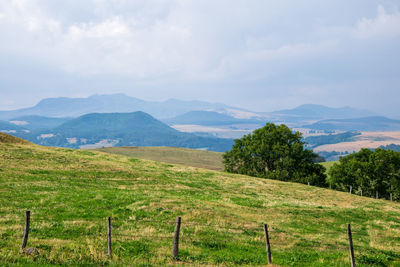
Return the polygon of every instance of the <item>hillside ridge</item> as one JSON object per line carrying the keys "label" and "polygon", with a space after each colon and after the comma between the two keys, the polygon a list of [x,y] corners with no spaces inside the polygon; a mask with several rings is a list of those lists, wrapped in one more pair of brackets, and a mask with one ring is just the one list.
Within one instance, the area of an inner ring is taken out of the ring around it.
{"label": "hillside ridge", "polygon": [[0,143],[7,144],[29,144],[34,145],[34,144],[28,141],[21,138],[16,137],[8,134],[2,133],[0,133]]}

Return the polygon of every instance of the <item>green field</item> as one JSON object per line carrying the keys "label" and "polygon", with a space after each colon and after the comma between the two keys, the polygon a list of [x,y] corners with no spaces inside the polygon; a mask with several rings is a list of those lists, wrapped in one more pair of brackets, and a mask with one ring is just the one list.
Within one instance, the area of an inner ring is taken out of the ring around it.
{"label": "green field", "polygon": [[[11,143],[13,139],[8,139],[7,143],[0,143],[0,265],[70,265],[167,266],[182,265],[203,266],[265,265],[267,261],[262,228],[263,222],[270,225],[273,263],[279,266],[349,266],[349,257],[347,243],[346,223],[352,223],[357,266],[400,266],[400,203],[366,198],[335,191],[303,185],[237,175],[191,167],[187,167],[92,151],[43,147],[25,143]],[[34,256],[20,254],[20,249],[24,210],[32,211],[31,228],[28,246],[38,249],[39,254]],[[172,258],[172,236],[176,216],[182,216],[182,226],[179,262]],[[109,258],[106,253],[106,216],[112,216],[113,256]]]}
{"label": "green field", "polygon": [[172,147],[109,147],[107,148],[100,148],[95,150],[109,153],[123,155],[135,158],[141,159],[145,159],[168,163],[173,164],[177,164],[214,170],[223,170],[224,168],[222,161],[222,153],[217,152],[193,149]]}

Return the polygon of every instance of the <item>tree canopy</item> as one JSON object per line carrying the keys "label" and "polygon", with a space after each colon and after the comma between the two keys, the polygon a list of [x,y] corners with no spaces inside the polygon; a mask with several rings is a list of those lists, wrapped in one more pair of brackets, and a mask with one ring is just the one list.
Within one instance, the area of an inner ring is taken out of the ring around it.
{"label": "tree canopy", "polygon": [[340,161],[332,166],[329,173],[328,183],[335,189],[346,191],[348,191],[351,185],[355,192],[366,196],[375,197],[377,192],[379,198],[389,198],[391,193],[394,199],[400,199],[400,152],[379,148],[373,151],[369,149],[362,149],[358,152],[340,158]]}
{"label": "tree canopy", "polygon": [[268,123],[263,127],[256,130],[253,133],[246,135],[240,139],[236,139],[231,151],[224,153],[223,160],[226,171],[236,173],[259,177],[304,183],[309,183],[313,185],[324,186],[326,177],[324,173],[325,169],[322,165],[314,163],[318,156],[310,150],[305,148],[305,144],[302,140],[302,136],[300,132],[293,132],[285,125],[276,125],[272,123]]}

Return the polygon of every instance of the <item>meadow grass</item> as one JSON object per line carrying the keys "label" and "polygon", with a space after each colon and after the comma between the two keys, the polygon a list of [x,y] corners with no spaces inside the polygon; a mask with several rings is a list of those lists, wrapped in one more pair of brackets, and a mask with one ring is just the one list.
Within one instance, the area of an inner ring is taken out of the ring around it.
{"label": "meadow grass", "polygon": [[123,155],[135,158],[152,160],[162,162],[173,164],[179,164],[193,167],[204,168],[214,170],[224,170],[224,166],[222,162],[222,154],[224,153],[195,149],[172,147],[108,147],[106,148],[100,148],[95,150],[109,153]]}
{"label": "meadow grass", "polygon": [[[278,266],[349,266],[349,257],[347,243],[346,223],[352,223],[357,266],[400,266],[400,203],[361,197],[341,192],[293,183],[288,183],[190,167],[163,163],[92,151],[43,147],[31,144],[0,143],[0,265],[48,265],[176,266],[180,265],[205,266],[266,265],[267,260],[262,229],[262,224],[267,222],[271,230],[270,234],[273,262]],[[31,210],[31,231],[27,246],[38,249],[39,255],[24,255],[19,252],[25,210]],[[175,219],[178,215],[182,217],[182,226],[179,261],[172,259],[172,241]],[[106,247],[106,216],[112,216],[113,256],[108,258]]]}

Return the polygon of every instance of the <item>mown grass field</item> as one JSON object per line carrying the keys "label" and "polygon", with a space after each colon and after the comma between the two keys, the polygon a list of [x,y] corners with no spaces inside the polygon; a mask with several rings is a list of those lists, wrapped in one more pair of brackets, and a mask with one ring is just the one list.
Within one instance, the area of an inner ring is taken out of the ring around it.
{"label": "mown grass field", "polygon": [[[230,174],[221,172],[169,164],[91,151],[44,147],[23,143],[0,143],[0,265],[65,265],[172,266],[177,265],[208,266],[263,265],[267,263],[262,227],[263,222],[270,224],[273,263],[279,266],[349,266],[349,259],[346,223],[352,223],[357,266],[400,266],[400,203],[365,198],[340,192],[303,185]],[[27,247],[36,247],[40,253],[35,256],[21,255],[19,249],[23,227],[23,216],[26,209],[31,210],[31,231]],[[182,216],[182,223],[179,262],[172,258],[172,236],[176,216]],[[106,216],[112,216],[113,255],[110,259],[106,253]]]}
{"label": "mown grass field", "polygon": [[171,147],[110,147],[106,148],[100,148],[95,150],[109,153],[118,154],[140,159],[145,159],[168,163],[173,164],[177,164],[195,167],[208,169],[215,170],[223,170],[224,168],[222,161],[222,153],[217,152],[194,149]]}

